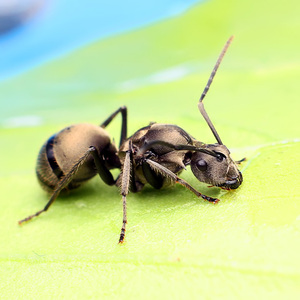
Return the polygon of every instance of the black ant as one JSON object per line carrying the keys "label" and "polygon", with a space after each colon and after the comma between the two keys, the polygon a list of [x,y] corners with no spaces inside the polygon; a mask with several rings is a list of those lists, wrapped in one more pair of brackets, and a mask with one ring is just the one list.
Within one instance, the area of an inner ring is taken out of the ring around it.
{"label": "black ant", "polygon": [[[127,221],[126,198],[129,191],[139,192],[147,182],[157,190],[172,183],[179,183],[191,191],[197,196],[216,204],[218,199],[206,196],[195,189],[188,183],[177,176],[187,165],[191,165],[192,172],[199,181],[225,189],[237,189],[243,181],[242,173],[238,170],[237,164],[230,156],[229,150],[222,142],[204,108],[203,100],[209,89],[218,68],[233,38],[230,37],[223,49],[215,65],[204,90],[199,100],[198,107],[216,139],[217,144],[206,144],[195,139],[181,128],[175,125],[153,123],[140,129],[127,139],[127,107],[121,107],[117,110],[104,122],[99,126],[88,124],[79,124],[68,127],[49,138],[40,151],[38,158],[36,170],[38,179],[43,188],[53,193],[45,208],[20,221],[19,224],[30,220],[48,209],[63,189],[73,189],[90,179],[98,173],[103,181],[107,184],[120,186],[123,204],[123,223],[120,234],[119,243],[124,242]],[[113,120],[119,112],[122,116],[122,124],[119,151],[111,140],[104,128]],[[123,170],[115,181],[110,170],[115,168]]]}

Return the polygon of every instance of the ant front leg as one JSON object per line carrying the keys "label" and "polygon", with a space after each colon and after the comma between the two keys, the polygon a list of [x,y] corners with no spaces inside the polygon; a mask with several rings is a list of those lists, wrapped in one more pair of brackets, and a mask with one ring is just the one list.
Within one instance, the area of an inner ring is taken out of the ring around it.
{"label": "ant front leg", "polygon": [[165,146],[170,148],[176,151],[180,151],[184,150],[200,152],[205,153],[212,156],[216,157],[217,155],[215,152],[208,149],[204,146],[205,147],[198,147],[193,145],[185,144],[182,145],[180,144],[175,145],[161,140],[155,140],[153,141],[148,143],[142,147],[140,149],[138,154],[140,155],[144,154],[147,150],[151,149],[153,146],[158,145]]}
{"label": "ant front leg", "polygon": [[219,199],[213,198],[205,195],[201,193],[195,189],[188,183],[184,180],[180,178],[175,174],[171,171],[158,163],[149,159],[147,159],[146,162],[147,163],[155,170],[159,173],[166,177],[168,177],[175,182],[180,184],[184,186],[184,187],[188,189],[192,192],[198,197],[200,197],[205,200],[206,200],[215,204],[219,202]]}

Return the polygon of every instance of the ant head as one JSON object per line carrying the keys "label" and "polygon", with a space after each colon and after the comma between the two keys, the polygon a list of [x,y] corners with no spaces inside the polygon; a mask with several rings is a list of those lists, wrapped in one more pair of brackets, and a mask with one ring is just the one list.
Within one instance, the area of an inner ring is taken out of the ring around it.
{"label": "ant head", "polygon": [[238,188],[241,184],[243,180],[242,174],[238,169],[236,163],[231,159],[229,150],[225,145],[213,144],[208,144],[206,149],[210,152],[210,150],[212,154],[205,153],[199,152],[193,152],[191,160],[191,167],[192,171],[199,181],[216,186],[226,189],[234,189]]}

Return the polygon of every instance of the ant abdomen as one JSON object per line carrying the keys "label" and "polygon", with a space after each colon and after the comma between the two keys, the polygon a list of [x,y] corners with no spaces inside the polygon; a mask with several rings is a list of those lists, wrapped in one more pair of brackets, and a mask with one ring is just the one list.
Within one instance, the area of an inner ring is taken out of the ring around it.
{"label": "ant abdomen", "polygon": [[[39,153],[37,161],[36,170],[37,178],[43,189],[44,189],[51,193],[55,188],[60,180],[74,167],[74,162],[78,161],[86,152],[91,146],[95,147],[99,153],[106,152],[110,152],[113,156],[117,151],[116,147],[110,142],[110,138],[107,132],[102,128],[98,126],[85,123],[87,124],[79,124],[68,127],[55,134],[48,139],[42,147]],[[94,163],[93,157],[89,156],[82,164],[78,165],[78,169],[76,173],[68,184],[64,186],[63,190],[76,188],[86,181],[97,175],[97,170]]]}

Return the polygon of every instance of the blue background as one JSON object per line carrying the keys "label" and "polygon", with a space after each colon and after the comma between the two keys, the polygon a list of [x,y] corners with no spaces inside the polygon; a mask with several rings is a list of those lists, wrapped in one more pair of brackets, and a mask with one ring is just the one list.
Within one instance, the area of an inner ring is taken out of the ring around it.
{"label": "blue background", "polygon": [[10,77],[63,55],[83,45],[99,39],[134,29],[181,13],[187,9],[193,4],[200,1],[194,0],[166,0],[162,1],[156,0],[143,2],[135,0],[109,2],[109,1],[86,0],[84,1],[62,0],[47,1],[39,13],[21,26],[0,36],[0,47],[1,51],[0,62],[0,79],[5,79]]}

